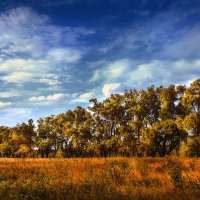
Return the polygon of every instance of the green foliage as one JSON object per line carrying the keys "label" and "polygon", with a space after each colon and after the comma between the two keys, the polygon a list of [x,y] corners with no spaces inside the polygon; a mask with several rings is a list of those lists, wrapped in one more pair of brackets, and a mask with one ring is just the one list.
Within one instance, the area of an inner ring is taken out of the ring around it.
{"label": "green foliage", "polygon": [[200,80],[198,79],[187,88],[181,85],[178,86],[170,85],[166,88],[162,86],[156,88],[153,86],[149,87],[145,90],[134,90],[126,91],[122,94],[113,94],[102,102],[98,102],[96,98],[89,101],[94,104],[87,108],[79,106],[72,110],[66,111],[68,112],[37,119],[37,127],[30,118],[27,123],[18,124],[16,127],[0,127],[0,157],[7,157],[80,157],[137,156],[137,157],[148,156],[154,157],[158,155],[162,157],[168,155],[195,156],[200,157],[200,151]]}
{"label": "green foliage", "polygon": [[200,135],[199,130],[200,132],[200,113],[192,112],[186,116],[183,122],[183,128],[187,131],[189,131],[192,135],[197,136],[199,136]]}
{"label": "green foliage", "polygon": [[200,137],[198,136],[199,137],[188,138],[187,140],[187,144],[186,142],[182,142],[180,148],[180,155],[183,156],[198,157],[200,157]]}
{"label": "green foliage", "polygon": [[59,158],[63,158],[63,156],[64,158],[63,153],[61,149],[58,149],[56,153],[56,156],[54,157]]}
{"label": "green foliage", "polygon": [[2,157],[5,157],[3,156],[8,157],[9,157],[9,156],[11,153],[11,148],[10,144],[6,141],[4,141],[4,142],[0,144],[0,152]]}
{"label": "green foliage", "polygon": [[22,157],[26,157],[31,150],[30,147],[25,144],[21,144],[23,145],[20,145],[19,150],[16,151],[15,154],[21,156]]}
{"label": "green foliage", "polygon": [[188,155],[191,156],[200,157],[200,136],[196,137],[195,137],[188,142]]}

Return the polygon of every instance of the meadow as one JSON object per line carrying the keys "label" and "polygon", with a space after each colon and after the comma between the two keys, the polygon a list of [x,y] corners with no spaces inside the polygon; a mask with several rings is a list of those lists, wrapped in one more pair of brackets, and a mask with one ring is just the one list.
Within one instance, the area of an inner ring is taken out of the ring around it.
{"label": "meadow", "polygon": [[102,200],[135,200],[159,199],[188,200],[195,200],[200,199],[200,159],[196,158],[165,157],[167,158],[76,158],[64,159],[60,158],[44,159],[23,159],[11,158],[13,159],[3,158],[0,159],[0,199],[5,200],[14,199],[16,200],[21,199],[37,200],[44,199],[49,200],[53,199],[70,200],[91,200],[95,199]]}

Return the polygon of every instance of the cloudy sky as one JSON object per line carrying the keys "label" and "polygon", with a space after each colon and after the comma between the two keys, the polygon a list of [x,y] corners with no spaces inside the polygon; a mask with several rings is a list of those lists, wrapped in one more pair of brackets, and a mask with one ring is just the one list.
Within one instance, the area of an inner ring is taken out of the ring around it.
{"label": "cloudy sky", "polygon": [[96,97],[101,101],[113,93],[121,92],[127,89],[142,89],[152,85],[186,84],[200,77],[200,0],[96,0],[21,0],[6,0],[0,2],[0,121],[0,125],[12,126],[32,118],[33,119],[63,112],[69,109],[74,109],[78,104],[87,108],[89,99]]}

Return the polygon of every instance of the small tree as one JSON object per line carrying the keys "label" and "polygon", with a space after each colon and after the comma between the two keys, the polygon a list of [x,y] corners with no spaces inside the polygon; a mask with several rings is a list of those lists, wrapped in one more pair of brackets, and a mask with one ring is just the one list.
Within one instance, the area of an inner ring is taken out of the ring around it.
{"label": "small tree", "polygon": [[56,153],[56,158],[63,158],[64,156],[62,151],[61,148],[59,148]]}
{"label": "small tree", "polygon": [[25,144],[24,144],[20,145],[20,146],[17,152],[15,152],[15,155],[22,157],[27,157],[28,154],[31,150],[31,148]]}

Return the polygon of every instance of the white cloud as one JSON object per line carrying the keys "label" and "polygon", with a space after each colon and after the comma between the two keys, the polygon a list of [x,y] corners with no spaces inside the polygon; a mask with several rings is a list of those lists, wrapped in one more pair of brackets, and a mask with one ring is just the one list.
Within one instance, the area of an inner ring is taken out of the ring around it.
{"label": "white cloud", "polygon": [[50,60],[42,60],[24,59],[20,59],[16,58],[18,59],[9,59],[5,61],[0,62],[0,72],[3,72],[5,75],[0,76],[0,80],[2,80],[8,83],[14,83],[21,84],[29,82],[42,83],[46,84],[47,85],[59,85],[60,83],[58,80],[59,76],[58,75],[53,73],[49,73],[50,70],[53,69],[52,64]]}
{"label": "white cloud", "polygon": [[6,75],[0,78],[0,79],[9,83],[20,83],[31,82],[31,81],[34,76],[32,73],[26,72],[12,72],[14,73],[10,73],[9,75]]}
{"label": "white cloud", "polygon": [[119,83],[112,83],[108,84],[105,84],[102,89],[102,91],[106,98],[107,97],[108,97],[118,89],[120,89],[118,88],[122,85]]}
{"label": "white cloud", "polygon": [[52,60],[60,62],[73,63],[78,61],[81,57],[83,53],[79,50],[70,49],[64,48],[66,49],[61,48],[59,49],[54,49],[49,51],[48,54],[48,58],[52,59]]}
{"label": "white cloud", "polygon": [[47,96],[38,96],[30,97],[29,100],[30,101],[36,104],[46,105],[54,103],[59,101],[64,98],[65,95],[62,93],[59,93],[55,94]]}
{"label": "white cloud", "polygon": [[[38,54],[38,55],[43,52],[40,51],[43,51],[44,44],[47,40],[47,38],[43,38],[43,34],[48,34],[51,27],[52,26],[45,25],[50,22],[49,21],[48,17],[43,15],[39,15],[35,13],[32,9],[24,7],[20,7],[18,8],[9,10],[6,12],[1,14],[0,17],[0,23],[1,27],[0,36],[1,45],[0,45],[4,50],[5,48],[5,53],[10,54],[20,53],[24,52],[25,53],[29,53],[33,56],[34,54]],[[45,29],[46,27],[46,33],[45,31],[44,33]],[[50,37],[53,33],[49,35]]]}
{"label": "white cloud", "polygon": [[198,59],[191,61],[183,59],[179,60],[173,61],[166,61],[158,60],[150,61],[152,62],[142,64],[136,67],[136,69],[129,72],[127,77],[127,81],[126,82],[130,81],[139,84],[137,85],[142,85],[143,83],[154,84],[158,85],[159,84],[167,84],[174,83],[174,84],[182,82],[187,82],[187,81],[192,79],[193,80],[198,78],[198,74],[200,74],[200,59]]}
{"label": "white cloud", "polygon": [[125,58],[123,59],[117,60],[109,63],[103,62],[105,63],[100,63],[102,69],[95,70],[93,75],[91,79],[90,78],[90,82],[94,82],[100,80],[102,78],[108,77],[107,78],[112,80],[117,79],[121,77],[126,76],[131,65],[132,64],[130,59]]}
{"label": "white cloud", "polygon": [[[91,30],[86,29],[82,27],[74,27],[60,26],[52,24],[50,19],[46,15],[42,15],[35,12],[30,8],[23,7],[19,7],[0,14],[0,47],[1,51],[0,58],[0,72],[2,72],[0,79],[1,80],[7,83],[12,83],[24,85],[32,82],[40,84],[51,85],[59,85],[61,84],[60,80],[64,74],[60,73],[66,66],[74,64],[81,59],[86,50],[82,48],[82,44],[79,41],[79,39],[92,34],[95,33]],[[68,77],[72,77],[69,70],[68,73]]]}
{"label": "white cloud", "polygon": [[117,78],[123,75],[125,74],[123,73],[126,73],[128,68],[130,67],[130,60],[126,59],[120,59],[122,60],[118,60],[109,64],[106,68],[105,75],[109,75],[109,77],[113,78]]}
{"label": "white cloud", "polygon": [[60,84],[61,82],[59,80],[59,76],[56,74],[48,73],[50,74],[44,74],[40,75],[42,74],[37,74],[36,78],[35,76],[34,82],[38,82],[37,81],[40,83],[43,83],[50,86],[56,86]]}
{"label": "white cloud", "polygon": [[193,60],[180,59],[173,62],[173,65],[176,71],[184,71],[182,72],[186,74],[190,73],[194,73],[198,71],[200,71],[200,58]]}
{"label": "white cloud", "polygon": [[148,86],[153,84],[157,85],[164,84],[187,82],[188,80],[192,80],[197,79],[200,73],[200,57],[199,59],[189,60],[184,59],[170,60],[152,60],[148,62],[139,64],[133,60],[129,59],[125,59],[117,60],[114,62],[109,63],[111,64],[106,64],[101,70],[99,69],[94,72],[93,76],[90,80],[91,83],[97,80],[101,80],[105,82],[113,82],[122,83],[127,88],[133,88],[134,86],[141,87]]}
{"label": "white cloud", "polygon": [[164,78],[159,76],[162,75],[160,76],[164,75],[167,76],[168,72],[166,69],[165,65],[167,66],[168,63],[157,61],[153,61],[149,63],[142,64],[138,66],[134,69],[129,71],[129,73],[127,75],[128,80],[132,80],[136,81],[141,82],[145,81],[160,78]]}
{"label": "white cloud", "polygon": [[95,96],[94,92],[87,92],[85,93],[84,93],[80,95],[76,98],[71,101],[71,103],[77,102],[84,103],[88,103],[90,99],[94,98]]}
{"label": "white cloud", "polygon": [[7,98],[16,97],[20,96],[20,93],[16,91],[10,91],[6,92],[0,92],[0,98]]}
{"label": "white cloud", "polygon": [[102,78],[101,74],[103,73],[99,70],[95,70],[93,75],[91,79],[88,81],[92,83],[93,82],[95,82],[101,79]]}
{"label": "white cloud", "polygon": [[0,80],[2,80],[8,83],[10,83],[23,84],[28,82],[31,83],[41,83],[52,86],[55,85],[59,85],[60,83],[59,79],[58,81],[58,76],[55,74],[43,74],[27,72],[14,72],[7,75],[5,75],[1,77],[0,76]]}
{"label": "white cloud", "polygon": [[48,70],[48,68],[49,62],[44,60],[39,60],[27,59],[18,58],[14,59],[8,59],[4,61],[0,62],[0,72],[9,73],[14,71],[15,72],[38,72],[40,69],[40,72],[43,72]]}
{"label": "white cloud", "polygon": [[[50,79],[46,78],[40,78],[38,81],[39,83],[43,83],[47,85],[52,86],[60,84],[60,81],[51,79],[49,78]],[[37,81],[36,79],[35,82],[37,82]],[[55,91],[55,88],[54,89]]]}
{"label": "white cloud", "polygon": [[12,103],[10,102],[1,102],[0,100],[0,108],[3,109],[1,108],[6,108],[12,105]]}
{"label": "white cloud", "polygon": [[39,37],[39,29],[42,27],[44,30],[44,25],[48,22],[48,18],[45,16],[40,16],[35,13],[30,9],[25,7],[19,7],[21,8],[12,9],[0,15],[0,24],[1,28],[0,35],[0,41],[1,47],[4,51],[5,54],[10,54],[12,55],[20,52],[29,53],[32,55],[40,53],[41,50],[40,45],[43,46],[42,43],[42,39],[40,35]]}

